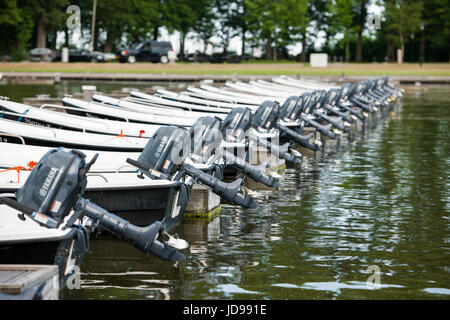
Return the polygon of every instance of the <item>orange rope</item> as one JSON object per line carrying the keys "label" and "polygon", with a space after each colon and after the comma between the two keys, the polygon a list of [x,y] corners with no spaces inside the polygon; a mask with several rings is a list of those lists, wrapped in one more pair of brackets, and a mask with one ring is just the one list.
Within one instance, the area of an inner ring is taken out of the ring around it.
{"label": "orange rope", "polygon": [[1,173],[14,170],[17,171],[17,176],[18,178],[17,183],[21,182],[20,181],[20,171],[25,170],[26,172],[27,168],[20,166],[14,166],[16,167],[12,167],[12,168],[0,171],[0,173]]}
{"label": "orange rope", "polygon": [[20,172],[23,171],[32,171],[37,163],[38,162],[32,161],[31,161],[27,164],[27,168],[26,168],[22,166],[15,166],[11,168],[5,170],[1,170],[0,173],[5,173],[3,172],[11,171],[15,170],[17,173],[17,179],[18,177],[17,183],[21,182],[20,181]]}

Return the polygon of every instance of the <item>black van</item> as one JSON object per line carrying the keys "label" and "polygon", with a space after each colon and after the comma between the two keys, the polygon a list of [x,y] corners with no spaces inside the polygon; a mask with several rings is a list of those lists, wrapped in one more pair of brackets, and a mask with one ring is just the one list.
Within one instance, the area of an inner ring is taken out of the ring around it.
{"label": "black van", "polygon": [[133,49],[124,49],[120,50],[117,54],[117,59],[121,62],[127,62],[134,63],[138,61],[150,61],[155,63],[159,62],[164,63],[169,63],[168,52],[173,50],[171,42],[154,41],[150,40],[138,43]]}

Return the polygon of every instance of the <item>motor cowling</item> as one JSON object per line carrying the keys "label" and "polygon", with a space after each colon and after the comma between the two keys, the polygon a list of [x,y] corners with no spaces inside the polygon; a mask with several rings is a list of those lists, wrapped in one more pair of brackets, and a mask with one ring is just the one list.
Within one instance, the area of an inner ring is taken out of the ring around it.
{"label": "motor cowling", "polygon": [[31,173],[23,187],[16,192],[16,197],[18,203],[26,206],[34,212],[34,220],[43,225],[53,228],[57,228],[63,220],[70,212],[80,193],[84,192],[87,183],[85,175],[88,169],[85,159],[86,156],[82,152],[63,148],[49,150],[40,160]]}
{"label": "motor cowling", "polygon": [[301,96],[290,96],[284,103],[280,110],[279,115],[280,119],[284,120],[285,121],[295,121],[298,117],[298,115],[297,106],[301,106],[303,102],[303,97]]}
{"label": "motor cowling", "polygon": [[227,116],[223,121],[220,129],[223,135],[224,139],[230,142],[242,141],[244,138],[247,130],[251,128],[251,111],[247,108],[234,108],[229,112]]}
{"label": "motor cowling", "polygon": [[146,175],[153,179],[170,179],[179,170],[185,159],[190,153],[190,137],[186,129],[174,126],[166,126],[158,129],[148,142],[138,159],[138,162],[143,163],[151,169],[142,171]]}
{"label": "motor cowling", "polygon": [[201,162],[199,163],[207,162],[214,154],[217,149],[220,145],[223,139],[222,134],[220,130],[221,123],[221,119],[214,117],[208,116],[206,117],[200,117],[189,130],[189,134],[191,141],[191,158],[196,162]]}
{"label": "motor cowling", "polygon": [[267,132],[276,126],[278,119],[280,111],[280,106],[278,102],[272,101],[264,101],[258,108],[252,118],[252,126],[261,132]]}

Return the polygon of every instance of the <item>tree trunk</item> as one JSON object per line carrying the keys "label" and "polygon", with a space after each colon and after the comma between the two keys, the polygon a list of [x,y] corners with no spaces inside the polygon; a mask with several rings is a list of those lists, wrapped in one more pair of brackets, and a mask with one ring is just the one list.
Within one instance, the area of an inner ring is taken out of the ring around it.
{"label": "tree trunk", "polygon": [[39,16],[37,26],[37,38],[36,47],[39,48],[46,48],[46,32],[45,27],[46,13],[45,9],[41,9],[43,10],[41,14]]}
{"label": "tree trunk", "polygon": [[400,34],[400,42],[401,56],[401,60],[403,63],[404,59],[404,48],[405,50],[404,40],[402,34]]}
{"label": "tree trunk", "polygon": [[57,30],[53,30],[52,35],[52,39],[51,48],[52,50],[56,50],[57,42]]}
{"label": "tree trunk", "polygon": [[153,30],[153,40],[156,41],[158,40],[159,30],[159,26],[155,26],[155,28]]}
{"label": "tree trunk", "polygon": [[185,38],[186,36],[184,32],[180,32],[180,53],[179,51],[180,60],[183,60],[184,58],[185,41]]}
{"label": "tree trunk", "polygon": [[277,47],[275,44],[272,49],[273,50],[273,54],[272,55],[273,61],[277,61]]}
{"label": "tree trunk", "polygon": [[356,62],[362,62],[362,51],[363,43],[362,32],[362,28],[358,33],[357,45],[356,52]]}
{"label": "tree trunk", "polygon": [[348,64],[350,61],[350,49],[348,36],[346,37],[345,54],[345,59]]}
{"label": "tree trunk", "polygon": [[306,32],[302,34],[302,53],[301,51],[300,61],[304,63],[306,62],[307,53],[306,42]]}
{"label": "tree trunk", "polygon": [[209,39],[203,39],[204,44],[203,55],[206,55],[207,47],[208,49]]}
{"label": "tree trunk", "polygon": [[268,60],[272,60],[273,56],[272,58],[272,39],[270,35],[267,39],[266,46],[266,59]]}
{"label": "tree trunk", "polygon": [[404,58],[404,39],[402,30],[402,26],[400,22],[399,29],[399,37],[400,41],[401,57],[401,61],[403,64]]}
{"label": "tree trunk", "polygon": [[107,52],[112,52],[112,48],[113,42],[111,34],[111,32],[107,32],[107,36],[104,48],[104,52],[109,53]]}
{"label": "tree trunk", "polygon": [[392,40],[388,40],[386,53],[387,61],[389,62],[393,62],[395,61],[395,57],[393,42]]}
{"label": "tree trunk", "polygon": [[70,44],[69,35],[69,29],[67,28],[64,29],[65,35],[65,47],[68,47],[68,49]]}
{"label": "tree trunk", "polygon": [[356,52],[356,56],[355,58],[356,62],[362,62],[363,40],[362,33],[363,33],[366,20],[367,16],[367,8],[370,2],[371,1],[365,0],[360,0],[359,2],[358,0],[359,12],[359,22],[358,24],[360,29],[358,31],[358,35]]}
{"label": "tree trunk", "polygon": [[242,12],[241,18],[242,26],[241,24],[242,36],[241,55],[242,59],[243,57],[244,59],[245,51],[246,33],[248,28],[246,21],[247,21],[247,10],[246,1],[242,1],[241,3],[243,10],[243,14]]}
{"label": "tree trunk", "polygon": [[99,28],[98,24],[96,24],[95,29],[94,40],[93,51],[97,51],[98,47],[99,30]]}
{"label": "tree trunk", "polygon": [[422,65],[425,59],[425,45],[424,36],[424,32],[425,31],[421,30],[420,48],[420,54],[419,59],[420,65]]}
{"label": "tree trunk", "polygon": [[246,28],[244,25],[242,28],[242,36],[241,53],[241,57],[244,57],[245,53],[245,44],[246,38],[245,34],[246,32]]}

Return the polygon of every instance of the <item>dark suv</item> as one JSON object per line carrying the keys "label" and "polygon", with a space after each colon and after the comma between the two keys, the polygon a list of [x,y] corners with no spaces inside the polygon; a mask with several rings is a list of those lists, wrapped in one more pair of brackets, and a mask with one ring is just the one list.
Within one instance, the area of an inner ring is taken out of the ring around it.
{"label": "dark suv", "polygon": [[119,51],[117,55],[117,59],[121,62],[127,62],[134,63],[137,61],[150,61],[155,63],[158,62],[165,63],[169,63],[168,52],[173,50],[171,42],[151,41],[144,41],[139,43],[132,49],[123,49]]}

